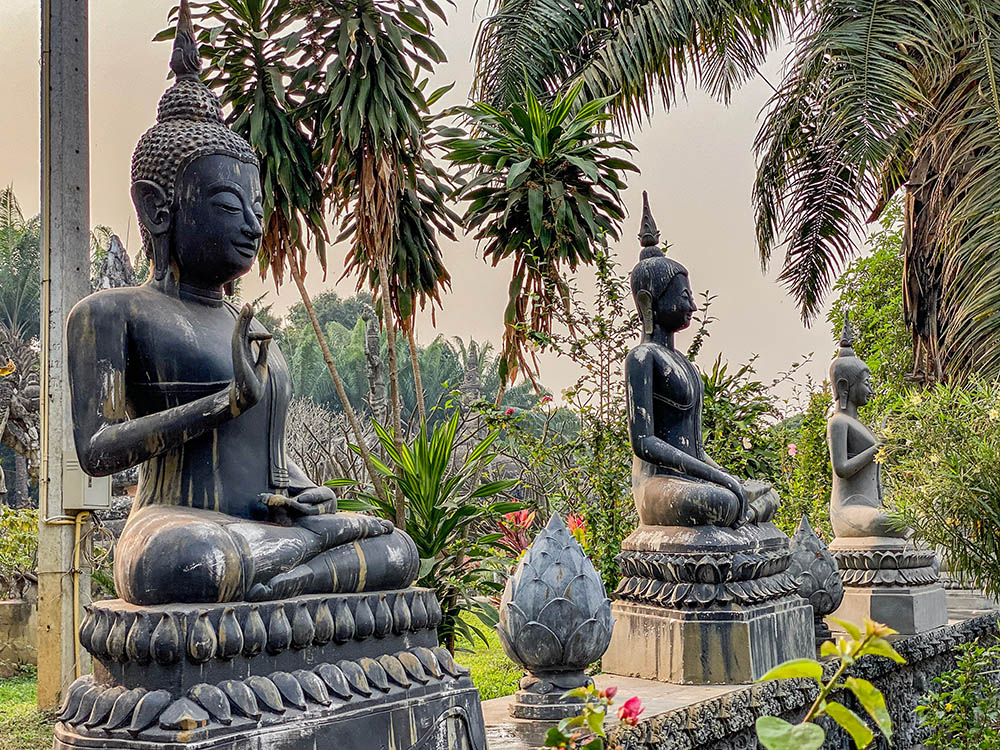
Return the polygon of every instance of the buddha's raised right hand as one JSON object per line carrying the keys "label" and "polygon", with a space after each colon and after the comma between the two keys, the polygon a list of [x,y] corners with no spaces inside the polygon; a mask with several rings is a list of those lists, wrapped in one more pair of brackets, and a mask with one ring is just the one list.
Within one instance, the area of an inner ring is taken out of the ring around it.
{"label": "buddha's raised right hand", "polygon": [[[234,378],[230,393],[230,403],[235,416],[258,404],[264,394],[267,382],[267,358],[269,344],[272,338],[271,334],[264,332],[255,332],[250,330],[254,310],[250,304],[245,304],[235,324],[232,340],[232,351]],[[251,343],[258,343],[258,353],[254,360]]]}

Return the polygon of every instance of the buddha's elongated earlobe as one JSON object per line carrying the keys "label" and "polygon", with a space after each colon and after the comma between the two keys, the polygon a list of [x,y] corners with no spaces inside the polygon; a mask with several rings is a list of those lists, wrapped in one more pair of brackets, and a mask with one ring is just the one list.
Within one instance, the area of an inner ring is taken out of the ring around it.
{"label": "buddha's elongated earlobe", "polygon": [[850,389],[850,384],[847,378],[841,378],[837,380],[836,387],[836,393],[839,404],[841,410],[846,410],[849,401]]}
{"label": "buddha's elongated earlobe", "polygon": [[643,290],[638,292],[636,296],[640,315],[642,320],[644,333],[648,335],[653,333],[652,297],[647,291]]}

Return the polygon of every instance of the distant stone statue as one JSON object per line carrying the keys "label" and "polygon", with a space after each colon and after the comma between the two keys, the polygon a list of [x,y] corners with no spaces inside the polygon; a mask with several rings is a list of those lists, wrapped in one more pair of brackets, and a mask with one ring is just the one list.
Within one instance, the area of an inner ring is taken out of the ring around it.
{"label": "distant stone statue", "polygon": [[837,538],[878,536],[905,538],[908,532],[893,524],[884,507],[879,464],[876,460],[878,445],[874,434],[858,417],[859,408],[868,403],[873,393],[869,367],[853,351],[853,333],[847,318],[841,338],[839,353],[830,366],[830,378],[835,410],[828,423],[827,435],[833,472],[830,514],[833,529]]}
{"label": "distant stone statue", "polygon": [[870,368],[853,351],[854,338],[849,319],[845,319],[838,356],[831,362],[830,377],[834,400],[834,410],[828,422],[827,436],[832,468],[830,516],[835,538],[830,547],[841,573],[845,589],[844,597],[835,617],[856,623],[867,617],[888,625],[904,635],[924,632],[947,624],[947,609],[944,591],[939,582],[938,566],[933,549],[907,541],[911,531],[894,522],[885,508],[880,466],[877,460],[878,442],[874,434],[859,418],[859,408],[868,403],[872,395]]}
{"label": "distant stone statue", "polygon": [[159,102],[157,123],[141,137],[132,159],[132,193],[146,252],[153,260],[153,278],[144,286],[103,290],[84,299],[73,309],[68,322],[68,355],[75,441],[82,468],[95,477],[141,466],[134,506],[116,549],[114,575],[118,594],[133,604],[269,600],[304,594],[393,589],[412,583],[419,561],[412,540],[385,520],[337,511],[331,488],[316,486],[286,454],[284,431],[291,392],[291,373],[268,332],[255,321],[249,304],[239,311],[224,299],[224,289],[253,267],[261,241],[263,210],[258,160],[248,143],[224,125],[219,100],[198,78],[200,63],[192,29],[181,29],[171,64],[177,80]]}
{"label": "distant stone statue", "polygon": [[617,560],[622,574],[612,609],[617,624],[602,665],[607,672],[682,683],[734,683],[754,681],[782,660],[814,655],[812,609],[797,593],[797,581],[789,573],[789,539],[770,522],[780,501],[767,483],[736,477],[707,455],[702,439],[703,380],[692,362],[675,345],[675,334],[689,325],[696,310],[686,269],[659,248],[659,235],[644,193],[640,257],[631,274],[631,287],[643,327],[640,343],[627,355],[625,366],[629,435],[633,452],[632,487],[640,526],[624,540]]}
{"label": "distant stone statue", "polygon": [[741,481],[713,460],[705,451],[702,436],[703,385],[701,375],[685,354],[674,347],[675,333],[689,326],[696,309],[686,268],[664,254],[658,245],[659,235],[644,194],[644,210],[640,234],[640,260],[631,273],[631,288],[643,325],[641,342],[628,354],[625,365],[630,439],[633,451],[633,492],[641,523],[656,526],[686,526],[713,525],[733,527],[771,519],[778,506],[778,498],[766,483]]}

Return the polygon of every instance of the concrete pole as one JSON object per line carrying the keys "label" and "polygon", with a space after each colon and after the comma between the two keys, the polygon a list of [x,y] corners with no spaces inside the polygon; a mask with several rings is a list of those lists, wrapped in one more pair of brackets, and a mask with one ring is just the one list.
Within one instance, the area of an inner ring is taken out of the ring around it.
{"label": "concrete pole", "polygon": [[82,485],[73,471],[65,472],[65,459],[74,458],[65,351],[65,322],[72,305],[89,293],[89,116],[88,87],[88,0],[42,0],[41,34],[41,260],[42,300],[40,517],[38,559],[38,704],[44,708],[56,706],[74,677],[90,671],[89,657],[77,644],[76,624],[79,620],[79,609],[90,600],[89,550],[76,548],[88,540],[89,523],[76,523],[76,517],[65,513],[64,507],[81,507],[68,493],[82,493]]}

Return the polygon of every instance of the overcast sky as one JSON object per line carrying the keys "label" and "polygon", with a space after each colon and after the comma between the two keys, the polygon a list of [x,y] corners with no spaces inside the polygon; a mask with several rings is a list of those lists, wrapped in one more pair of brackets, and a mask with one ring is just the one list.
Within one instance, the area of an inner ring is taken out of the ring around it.
{"label": "overcast sky", "polygon": [[[615,250],[625,270],[635,264],[642,190],[647,190],[662,239],[672,245],[671,254],[688,267],[694,292],[708,289],[718,296],[712,310],[717,319],[701,360],[704,364],[719,354],[735,364],[757,353],[760,378],[768,380],[805,354],[816,352],[808,373],[822,381],[833,346],[824,319],[805,329],[786,291],[774,281],[775,271],[763,276],[756,253],[750,195],[754,173],[752,144],[770,88],[760,79],[749,82],[727,108],[697,90],[668,114],[661,111],[633,137],[642,174],[630,178],[624,197],[630,212]],[[156,103],[166,87],[170,44],[149,41],[164,25],[173,0],[90,0],[91,223],[111,225],[134,255],[140,244],[129,193],[129,162],[137,138],[154,122]],[[39,0],[0,0],[0,41],[6,57],[0,81],[0,184],[11,182],[27,214],[39,211]],[[454,281],[432,328],[429,314],[420,317],[418,339],[428,343],[436,334],[499,341],[510,266],[494,268],[484,263],[471,238],[444,244],[445,261]],[[438,24],[435,36],[450,58],[439,70],[436,83],[458,82],[446,104],[460,103],[469,91],[472,74],[470,54],[478,19],[473,16],[474,0],[458,0],[447,25]],[[290,280],[277,294],[271,281],[261,282],[254,273],[243,286],[245,298],[267,292],[278,313],[299,299]],[[541,380],[557,393],[578,377],[573,363],[552,357],[543,360]],[[312,292],[333,288],[343,266],[343,248],[333,251],[327,282],[315,268],[307,279]],[[776,54],[764,70],[772,79],[778,76],[781,60]],[[353,294],[353,283],[345,280],[335,288],[344,295]],[[690,332],[680,335],[679,343],[686,346]]]}

